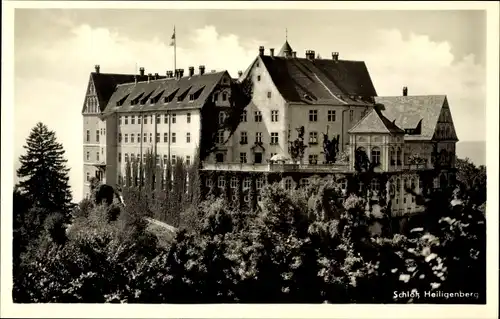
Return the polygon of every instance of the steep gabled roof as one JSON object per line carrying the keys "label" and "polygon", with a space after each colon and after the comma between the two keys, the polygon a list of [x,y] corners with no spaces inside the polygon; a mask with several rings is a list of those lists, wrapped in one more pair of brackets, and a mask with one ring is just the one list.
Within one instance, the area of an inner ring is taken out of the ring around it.
{"label": "steep gabled roof", "polygon": [[284,99],[290,102],[310,104],[351,105],[363,105],[372,104],[371,97],[376,96],[376,92],[367,69],[364,62],[360,61],[331,60],[321,59],[290,58],[265,56],[260,56],[274,83]]}
{"label": "steep gabled roof", "polygon": [[400,128],[375,109],[373,109],[367,114],[356,124],[347,132],[352,133],[369,133],[404,134],[404,130]]}
{"label": "steep gabled roof", "polygon": [[[209,73],[202,75],[194,75],[190,77],[183,77],[179,79],[173,78],[164,78],[164,79],[123,84],[117,86],[115,91],[109,100],[105,113],[107,114],[115,112],[121,113],[126,112],[148,111],[172,109],[187,108],[201,108],[216,86],[228,71]],[[138,96],[144,93],[143,97],[148,96],[148,101],[144,104],[137,104],[133,105],[131,102],[133,98]],[[189,94],[197,93],[197,97],[194,101],[189,99]],[[172,97],[171,102],[165,103],[165,97]],[[181,101],[177,99],[180,95],[184,95]],[[117,103],[123,101],[123,104]]]}
{"label": "steep gabled roof", "polygon": [[[102,113],[103,112],[110,98],[115,90],[116,86],[120,84],[134,82],[136,75],[132,74],[122,74],[100,73],[92,72],[90,76],[95,86],[96,92],[100,107]],[[148,76],[142,76],[137,75],[138,80],[146,80]],[[161,76],[160,78],[165,78],[165,76]]]}
{"label": "steep gabled roof", "polygon": [[417,135],[411,135],[405,136],[405,139],[431,140],[433,138],[439,116],[442,108],[447,102],[446,95],[424,95],[420,96],[399,96],[375,97],[376,106],[388,120],[395,121],[396,125],[403,129],[412,129],[416,128],[419,122],[422,121],[421,128],[421,134]]}

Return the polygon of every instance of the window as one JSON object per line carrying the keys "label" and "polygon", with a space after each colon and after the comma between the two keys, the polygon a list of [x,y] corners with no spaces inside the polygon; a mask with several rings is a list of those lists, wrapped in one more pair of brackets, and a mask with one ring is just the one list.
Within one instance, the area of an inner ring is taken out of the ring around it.
{"label": "window", "polygon": [[308,158],[309,160],[309,164],[317,164],[318,159],[318,155],[316,154],[311,154],[311,156],[310,154]]}
{"label": "window", "polygon": [[230,188],[234,189],[237,188],[238,180],[236,176],[232,176],[230,182]]}
{"label": "window", "polygon": [[191,123],[191,113],[187,113],[186,116],[187,123]]}
{"label": "window", "polygon": [[171,143],[176,143],[176,133],[171,133]]}
{"label": "window", "polygon": [[224,131],[218,131],[217,136],[216,142],[220,144],[223,144],[224,142]]}
{"label": "window", "polygon": [[132,154],[130,156],[130,160],[133,164],[135,161],[135,156],[136,155]]}
{"label": "window", "polygon": [[147,124],[148,123],[147,116],[144,116],[144,124]]}
{"label": "window", "polygon": [[214,102],[217,102],[218,100],[218,93],[214,93]]}
{"label": "window", "polygon": [[90,142],[90,130],[87,130],[86,133],[86,142]]}
{"label": "window", "polygon": [[217,185],[220,188],[224,188],[225,186],[225,181],[224,176],[218,176]]}
{"label": "window", "polygon": [[346,190],[347,188],[347,178],[346,180],[345,178],[341,180],[341,188],[342,190]]}
{"label": "window", "polygon": [[378,179],[377,178],[373,178],[375,179],[372,179],[371,184],[371,189],[372,191],[377,192],[380,190],[380,183]]}
{"label": "window", "polygon": [[259,74],[257,77],[257,81],[260,81],[261,80],[261,76]]}
{"label": "window", "polygon": [[135,116],[131,116],[131,123],[132,125],[135,124]]}
{"label": "window", "polygon": [[188,154],[186,157],[186,165],[189,165],[187,166],[191,165],[191,158]]}
{"label": "window", "polygon": [[274,122],[278,122],[278,110],[272,110],[271,113],[271,121]]}
{"label": "window", "polygon": [[161,138],[160,137],[160,133],[156,133],[156,143],[159,143]]}
{"label": "window", "polygon": [[390,155],[389,153],[390,159],[390,165],[393,166],[396,164],[396,156],[395,151],[393,147],[391,147],[390,150]]}
{"label": "window", "polygon": [[262,132],[256,132],[256,137],[255,142],[257,143],[261,143],[262,141]]}
{"label": "window", "polygon": [[244,131],[240,133],[240,144],[246,144],[248,143],[247,132]]}
{"label": "window", "polygon": [[124,159],[125,163],[128,163],[129,162],[129,158],[127,153],[124,154]]}
{"label": "window", "polygon": [[106,135],[106,128],[103,128],[103,135]]}
{"label": "window", "polygon": [[328,122],[335,122],[336,120],[336,111],[334,110],[328,110]]}
{"label": "window", "polygon": [[151,144],[153,140],[152,133],[149,133],[149,141]]}
{"label": "window", "polygon": [[88,171],[86,174],[86,181],[89,182],[90,180],[90,174]]}
{"label": "window", "polygon": [[190,94],[189,97],[189,101],[191,102],[195,100],[195,95],[194,94]]}
{"label": "window", "polygon": [[168,124],[168,116],[166,113],[164,116],[164,124]]}
{"label": "window", "polygon": [[156,124],[160,124],[161,122],[161,115],[157,114],[156,117]]}
{"label": "window", "polygon": [[127,143],[128,143],[128,134],[125,134],[124,137],[124,142]]}
{"label": "window", "polygon": [[220,125],[224,123],[225,117],[225,113],[221,111],[220,113],[219,111],[218,120],[218,121]]}
{"label": "window", "polygon": [[257,190],[261,190],[262,189],[264,185],[264,181],[263,178],[257,178],[256,181],[256,188]]}
{"label": "window", "polygon": [[164,143],[168,143],[168,133],[164,133],[164,138],[163,136]]}
{"label": "window", "polygon": [[122,133],[119,133],[118,136],[118,142],[121,143],[122,141]]}
{"label": "window", "polygon": [[122,161],[121,155],[122,157],[121,152],[119,152],[118,155],[118,162],[121,163]]}
{"label": "window", "polygon": [[121,125],[122,123],[122,116],[119,116],[118,119],[118,125]]}
{"label": "window", "polygon": [[402,164],[401,159],[402,152],[401,148],[398,147],[397,150],[397,154],[396,152],[397,158],[396,157],[397,162],[397,165],[401,165]]}
{"label": "window", "polygon": [[[163,155],[163,161],[164,165],[166,166],[168,161],[168,156],[167,155]],[[165,167],[165,169],[167,168]]]}
{"label": "window", "polygon": [[227,94],[228,93],[224,92],[222,94],[222,100],[225,101],[227,100]]}
{"label": "window", "polygon": [[89,161],[90,159],[90,152],[87,151],[86,154],[86,160]]}
{"label": "window", "polygon": [[218,163],[222,163],[224,160],[224,155],[221,153],[217,153],[216,156],[216,162]]}
{"label": "window", "polygon": [[247,163],[247,157],[246,152],[241,152],[240,155],[240,163]]}
{"label": "window", "polygon": [[242,188],[245,189],[243,190],[250,189],[251,185],[251,181],[250,177],[245,177],[242,184]]}
{"label": "window", "polygon": [[188,131],[188,133],[186,133],[186,143],[190,143],[191,141],[191,135]]}
{"label": "window", "polygon": [[316,132],[310,132],[309,135],[309,144],[318,144],[318,133]]}
{"label": "window", "polygon": [[279,140],[278,142],[278,133],[276,132],[272,132],[271,135],[271,144],[278,144]]}
{"label": "window", "polygon": [[176,155],[171,155],[171,164],[174,165],[176,164]]}
{"label": "window", "polygon": [[245,110],[243,110],[240,116],[240,122],[247,122],[247,111]]}
{"label": "window", "polygon": [[261,111],[255,111],[255,122],[262,122],[262,116]]}
{"label": "window", "polygon": [[176,114],[175,113],[171,115],[171,123],[174,124],[176,123]]}
{"label": "window", "polygon": [[376,148],[373,148],[371,154],[372,152],[371,156],[372,154],[372,159],[371,159],[373,163],[380,163],[380,149],[378,147],[374,147]]}
{"label": "window", "polygon": [[134,143],[134,140],[135,134],[131,134],[130,139],[131,143]]}
{"label": "window", "polygon": [[312,122],[317,122],[318,111],[316,110],[309,110],[309,121]]}
{"label": "window", "polygon": [[267,97],[270,98],[271,98],[271,94],[272,95],[270,91],[267,92]]}
{"label": "window", "polygon": [[355,121],[354,120],[354,110],[350,110],[349,113],[349,117],[351,122]]}
{"label": "window", "polygon": [[128,116],[124,116],[124,124],[127,125],[128,125]]}
{"label": "window", "polygon": [[287,190],[291,190],[292,188],[292,180],[290,179],[286,179],[285,182],[285,189]]}
{"label": "window", "polygon": [[147,142],[147,133],[143,133],[143,142]]}
{"label": "window", "polygon": [[141,122],[142,116],[138,115],[140,116],[137,116],[137,124],[141,124]]}
{"label": "window", "polygon": [[212,183],[213,185],[212,180],[213,179],[208,178],[207,180],[206,178],[206,183],[205,183],[207,187],[212,187]]}
{"label": "window", "polygon": [[156,165],[160,165],[160,155],[156,155],[155,157]]}
{"label": "window", "polygon": [[99,140],[99,130],[96,130],[96,141],[98,144]]}

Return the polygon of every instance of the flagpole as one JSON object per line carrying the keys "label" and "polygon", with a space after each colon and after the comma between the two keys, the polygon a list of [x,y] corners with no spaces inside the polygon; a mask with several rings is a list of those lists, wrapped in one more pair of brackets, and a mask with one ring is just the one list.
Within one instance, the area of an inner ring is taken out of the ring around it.
{"label": "flagpole", "polygon": [[174,27],[174,72],[176,69],[176,37],[175,24]]}

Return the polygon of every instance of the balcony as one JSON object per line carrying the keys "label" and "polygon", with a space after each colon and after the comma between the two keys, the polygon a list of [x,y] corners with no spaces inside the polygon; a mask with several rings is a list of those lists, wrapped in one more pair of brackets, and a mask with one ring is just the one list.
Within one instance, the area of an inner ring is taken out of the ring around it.
{"label": "balcony", "polygon": [[240,163],[202,163],[202,170],[232,171],[249,172],[274,172],[278,173],[293,172],[320,173],[325,173],[338,172],[340,173],[349,171],[349,164],[310,164],[268,163],[262,164]]}

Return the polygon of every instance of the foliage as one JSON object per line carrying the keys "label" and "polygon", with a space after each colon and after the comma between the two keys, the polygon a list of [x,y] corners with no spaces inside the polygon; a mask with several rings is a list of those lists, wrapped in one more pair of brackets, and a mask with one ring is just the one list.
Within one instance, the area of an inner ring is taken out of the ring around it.
{"label": "foliage", "polygon": [[54,132],[49,130],[47,126],[39,121],[32,129],[26,141],[26,145],[22,146],[26,149],[26,154],[20,156],[21,167],[16,171],[20,181],[17,185],[20,192],[28,197],[31,202],[38,207],[54,212],[58,211],[68,218],[72,206],[72,197],[69,185],[68,169],[66,167],[67,160],[64,157],[65,152],[61,144],[57,142],[56,137]]}
{"label": "foliage", "polygon": [[456,165],[457,175],[456,179],[461,189],[461,193],[467,197],[466,199],[470,200],[473,204],[480,205],[486,202],[487,181],[486,174],[486,168],[484,165],[476,166],[467,158],[463,159],[457,158],[456,161]]}
{"label": "foliage", "polygon": [[[301,161],[303,159],[305,152],[305,150],[307,147],[304,142],[304,137],[305,131],[304,126],[302,126],[296,129],[298,134],[296,139],[292,141],[289,142],[289,153],[291,157],[291,159],[295,162]],[[290,136],[289,139],[290,141]]]}

